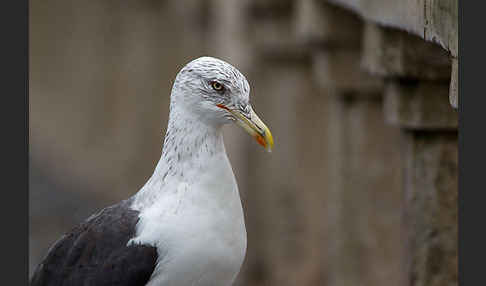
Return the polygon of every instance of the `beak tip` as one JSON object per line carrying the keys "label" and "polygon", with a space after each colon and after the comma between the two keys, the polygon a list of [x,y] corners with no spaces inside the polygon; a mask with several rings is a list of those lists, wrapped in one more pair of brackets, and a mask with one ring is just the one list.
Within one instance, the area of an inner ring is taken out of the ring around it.
{"label": "beak tip", "polygon": [[236,110],[228,109],[223,106],[217,106],[224,109],[225,109],[229,112],[234,116],[236,120],[235,122],[239,125],[255,139],[267,152],[271,153],[274,144],[272,135],[270,131],[267,126],[263,123],[252,109],[251,110],[250,116],[243,115],[240,110]]}
{"label": "beak tip", "polygon": [[271,133],[268,129],[267,127],[266,133],[266,137],[267,145],[266,149],[268,153],[271,153],[274,146],[274,142],[273,137]]}

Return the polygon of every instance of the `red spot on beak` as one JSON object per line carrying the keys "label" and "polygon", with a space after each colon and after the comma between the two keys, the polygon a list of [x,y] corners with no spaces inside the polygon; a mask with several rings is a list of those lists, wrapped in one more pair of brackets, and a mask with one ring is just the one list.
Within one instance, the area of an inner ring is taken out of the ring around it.
{"label": "red spot on beak", "polygon": [[263,137],[259,135],[255,136],[256,141],[262,146],[266,148],[266,143]]}

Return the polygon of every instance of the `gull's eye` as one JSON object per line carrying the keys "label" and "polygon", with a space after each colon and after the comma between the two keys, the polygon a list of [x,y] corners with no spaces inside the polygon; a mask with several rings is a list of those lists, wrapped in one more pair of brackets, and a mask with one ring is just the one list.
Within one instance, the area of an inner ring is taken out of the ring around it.
{"label": "gull's eye", "polygon": [[223,84],[220,83],[215,81],[211,81],[213,82],[210,82],[211,87],[216,91],[220,92],[224,90],[224,88]]}

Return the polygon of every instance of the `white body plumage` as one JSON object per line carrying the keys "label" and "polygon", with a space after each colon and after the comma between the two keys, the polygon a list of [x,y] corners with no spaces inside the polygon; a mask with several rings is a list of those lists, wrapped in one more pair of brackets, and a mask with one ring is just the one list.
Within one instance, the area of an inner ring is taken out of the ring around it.
{"label": "white body plumage", "polygon": [[243,211],[236,181],[224,147],[222,132],[222,127],[228,120],[221,116],[206,117],[197,101],[201,99],[188,94],[184,94],[185,90],[177,90],[177,78],[171,97],[171,108],[168,127],[164,143],[163,153],[153,175],[145,185],[136,195],[132,208],[140,212],[136,235],[129,243],[151,244],[157,247],[158,261],[148,285],[153,286],[186,285],[209,286],[227,286],[232,284],[241,267],[246,251],[246,232]]}
{"label": "white body plumage", "polygon": [[194,181],[188,173],[187,179],[168,181],[165,187],[161,190],[163,194],[149,207],[142,210],[137,228],[138,235],[132,242],[158,246],[159,260],[148,285],[197,285],[204,286],[231,285],[239,271],[246,252],[246,233],[242,208],[236,182],[228,160],[224,152],[218,152],[210,157],[200,158],[207,161],[203,164],[207,171],[202,170]]}

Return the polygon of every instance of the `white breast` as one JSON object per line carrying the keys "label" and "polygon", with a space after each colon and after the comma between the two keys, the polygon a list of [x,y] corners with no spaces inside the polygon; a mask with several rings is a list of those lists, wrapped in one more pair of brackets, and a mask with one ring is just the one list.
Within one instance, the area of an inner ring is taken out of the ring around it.
{"label": "white breast", "polygon": [[137,237],[130,242],[155,245],[158,249],[159,261],[148,285],[169,285],[226,286],[231,285],[239,271],[246,252],[246,232],[243,213],[237,185],[230,164],[224,152],[208,159],[205,170],[199,170],[196,177],[192,174],[186,174],[184,179],[174,180],[168,183],[160,190],[162,194],[152,206],[141,210],[139,223],[137,225]]}

